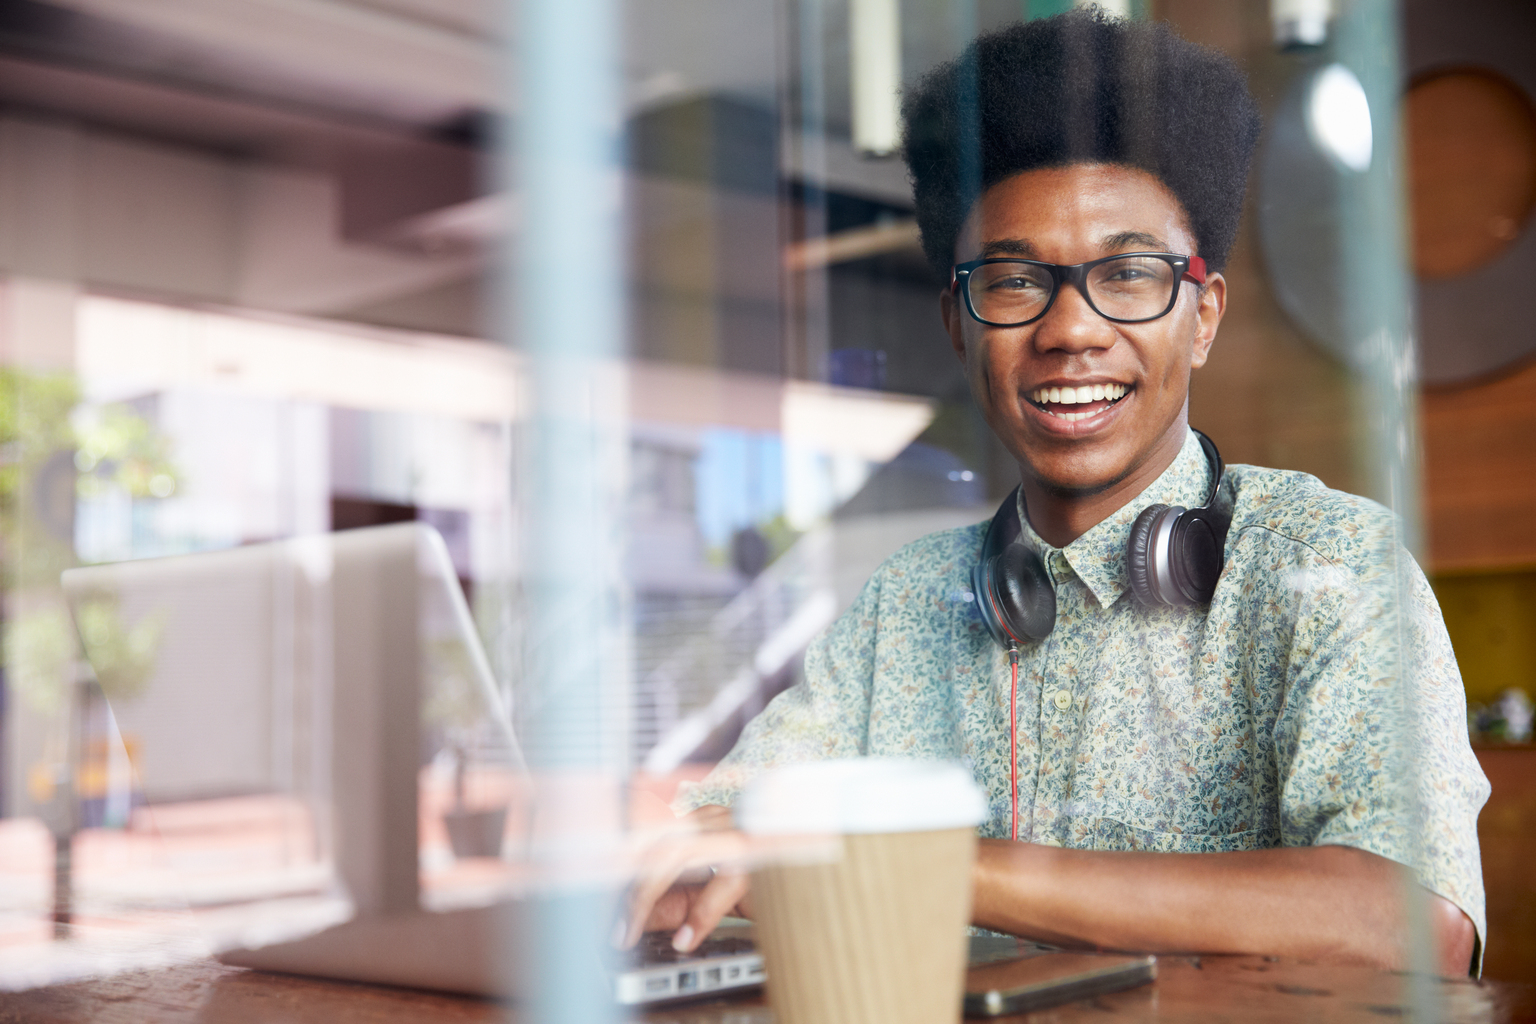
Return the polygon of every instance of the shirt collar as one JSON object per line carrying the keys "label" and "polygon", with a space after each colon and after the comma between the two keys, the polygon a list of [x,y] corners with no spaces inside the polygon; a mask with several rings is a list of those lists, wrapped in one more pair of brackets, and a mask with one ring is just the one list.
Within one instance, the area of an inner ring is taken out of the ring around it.
{"label": "shirt collar", "polygon": [[1169,467],[1146,489],[1119,509],[1063,548],[1057,548],[1044,542],[1029,523],[1020,489],[1019,510],[1023,541],[1034,547],[1044,561],[1054,584],[1073,572],[1083,581],[1103,608],[1112,605],[1128,587],[1124,564],[1126,545],[1132,525],[1142,510],[1154,503],[1198,507],[1204,502],[1210,486],[1210,467],[1196,433],[1188,431],[1181,450]]}

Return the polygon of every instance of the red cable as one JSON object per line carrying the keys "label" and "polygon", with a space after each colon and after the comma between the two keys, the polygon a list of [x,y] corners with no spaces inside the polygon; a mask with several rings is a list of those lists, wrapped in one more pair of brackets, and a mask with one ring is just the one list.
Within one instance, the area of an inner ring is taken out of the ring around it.
{"label": "red cable", "polygon": [[1016,735],[1018,660],[1018,651],[1016,646],[1009,645],[1009,657],[1011,669],[1010,702],[1009,712],[1010,718],[1010,789],[1011,811],[1011,839],[1018,842],[1018,820],[1017,807],[1018,801]]}

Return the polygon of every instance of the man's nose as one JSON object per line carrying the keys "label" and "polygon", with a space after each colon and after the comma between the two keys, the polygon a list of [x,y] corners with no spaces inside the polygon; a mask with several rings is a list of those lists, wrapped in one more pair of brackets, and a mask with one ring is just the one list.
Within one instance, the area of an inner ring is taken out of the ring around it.
{"label": "man's nose", "polygon": [[1097,313],[1088,302],[1078,285],[1072,282],[1062,282],[1049,312],[1039,321],[1034,337],[1035,348],[1040,351],[1062,351],[1077,352],[1095,348],[1108,348],[1113,344],[1115,335],[1113,324]]}

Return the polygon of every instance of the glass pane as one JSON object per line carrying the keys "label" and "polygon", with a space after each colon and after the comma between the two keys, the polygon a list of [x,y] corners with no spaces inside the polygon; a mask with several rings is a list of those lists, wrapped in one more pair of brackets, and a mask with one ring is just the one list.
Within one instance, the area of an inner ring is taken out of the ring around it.
{"label": "glass pane", "polygon": [[[1016,887],[971,888],[974,951],[1041,943],[1162,955],[1163,987],[1104,998],[1177,1001],[1199,952],[1211,977],[1280,959],[1291,991],[1346,992],[1327,972],[1364,963],[1348,999],[1430,1018],[1480,995],[1423,979],[1481,969],[1494,982],[1529,976],[1529,643],[1536,606],[1527,465],[1533,335],[1522,312],[1536,201],[1536,79],[1508,47],[1532,27],[1520,5],[1284,0],[1004,0],[899,4],[891,0],[206,1],[195,12],[116,0],[37,0],[0,32],[0,625],[0,989],[15,990],[206,956],[339,978],[519,997],[538,1021],[620,1019],[621,1005],[734,989],[720,1019],[786,998],[736,920],[717,974],[671,960],[689,900],[783,865],[740,804],[774,767],[885,757],[959,765],[985,803],[977,847]],[[1071,267],[1136,251],[1199,256],[1206,284],[1151,256],[1107,260],[1070,285],[1000,255]],[[829,871],[853,870],[858,843],[801,848]],[[670,895],[655,915],[635,876],[649,865]],[[1287,913],[1254,912],[1238,874]],[[612,950],[615,931],[666,967]]]}

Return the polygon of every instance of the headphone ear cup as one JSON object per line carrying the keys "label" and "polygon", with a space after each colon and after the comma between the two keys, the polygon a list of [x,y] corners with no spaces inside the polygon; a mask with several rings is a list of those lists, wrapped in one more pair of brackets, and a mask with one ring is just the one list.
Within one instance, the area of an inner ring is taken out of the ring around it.
{"label": "headphone ear cup", "polygon": [[1034,641],[1042,640],[1052,631],[1056,617],[1056,603],[1055,594],[1042,560],[1036,551],[1022,543],[1015,543],[1005,549],[999,559],[1001,571],[995,581],[1001,617],[1014,635]]}
{"label": "headphone ear cup", "polygon": [[1149,506],[1142,510],[1133,524],[1127,540],[1126,569],[1132,592],[1138,602],[1146,607],[1157,607],[1166,603],[1161,597],[1157,586],[1155,553],[1153,547],[1160,516],[1171,509],[1169,505],[1158,503]]}
{"label": "headphone ear cup", "polygon": [[1231,526],[1231,505],[1218,502],[1225,467],[1218,451],[1206,435],[1196,431],[1214,478],[1204,506],[1188,510],[1181,505],[1153,504],[1142,510],[1133,523],[1127,541],[1125,564],[1129,585],[1138,602],[1146,607],[1191,607],[1211,601],[1223,568],[1225,540]]}
{"label": "headphone ear cup", "polygon": [[1042,561],[1036,552],[1024,544],[1012,543],[996,556],[978,563],[972,571],[972,584],[981,618],[991,636],[1004,648],[1023,640],[1037,641],[1045,638],[1054,627],[1056,609],[1054,592]]}
{"label": "headphone ear cup", "polygon": [[1197,509],[1182,513],[1173,525],[1171,547],[1174,553],[1172,564],[1172,577],[1181,596],[1185,599],[1181,604],[1195,605],[1209,602],[1212,598],[1223,567],[1223,543],[1225,531],[1209,519],[1206,510]]}
{"label": "headphone ear cup", "polygon": [[1000,556],[980,560],[972,569],[972,588],[980,617],[989,634],[996,643],[1006,648],[1012,641],[998,615],[993,579]]}

